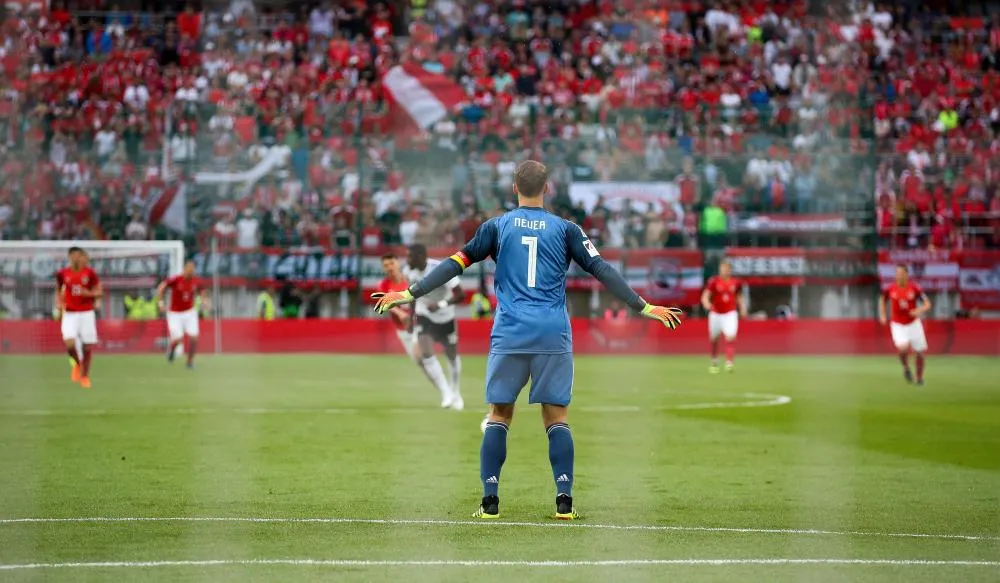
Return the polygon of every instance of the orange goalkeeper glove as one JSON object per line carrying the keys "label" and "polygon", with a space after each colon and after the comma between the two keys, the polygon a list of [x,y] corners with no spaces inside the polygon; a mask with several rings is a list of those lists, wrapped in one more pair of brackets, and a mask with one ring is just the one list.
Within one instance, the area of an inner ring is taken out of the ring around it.
{"label": "orange goalkeeper glove", "polygon": [[375,312],[379,314],[383,314],[395,307],[415,301],[415,299],[408,289],[400,292],[376,292],[371,294],[370,298],[376,302],[374,308]]}
{"label": "orange goalkeeper glove", "polygon": [[681,309],[674,307],[667,307],[654,305],[647,303],[641,312],[644,317],[654,319],[660,322],[666,327],[673,330],[682,324],[680,317],[683,313]]}

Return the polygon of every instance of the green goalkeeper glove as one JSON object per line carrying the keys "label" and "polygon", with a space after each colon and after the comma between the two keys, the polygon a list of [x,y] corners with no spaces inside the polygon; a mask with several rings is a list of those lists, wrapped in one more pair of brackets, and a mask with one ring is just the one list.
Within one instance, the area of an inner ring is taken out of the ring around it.
{"label": "green goalkeeper glove", "polygon": [[415,299],[409,290],[405,290],[400,292],[378,292],[372,293],[370,297],[376,302],[374,308],[375,312],[379,314],[383,314],[397,306],[413,302]]}
{"label": "green goalkeeper glove", "polygon": [[647,303],[640,313],[645,317],[657,320],[672,331],[681,325],[681,321],[680,316],[684,315],[681,309],[674,307],[667,307],[654,305]]}

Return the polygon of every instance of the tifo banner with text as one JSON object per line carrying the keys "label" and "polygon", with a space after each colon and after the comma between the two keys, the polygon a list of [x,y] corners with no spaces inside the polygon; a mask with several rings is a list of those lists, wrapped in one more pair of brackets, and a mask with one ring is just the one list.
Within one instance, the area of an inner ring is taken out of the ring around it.
{"label": "tifo banner with text", "polygon": [[820,232],[841,232],[846,231],[848,227],[846,219],[842,215],[832,214],[808,214],[804,215],[790,214],[758,214],[738,220],[736,226],[741,231],[792,234],[814,234]]}
{"label": "tifo banner with text", "polygon": [[[244,354],[268,353],[403,354],[393,326],[388,320],[352,319],[348,320],[222,320],[219,332],[221,352]],[[814,354],[821,355],[890,354],[894,352],[888,328],[870,320],[741,321],[740,330],[740,353],[778,355]],[[707,320],[701,319],[689,320],[678,330],[670,332],[657,323],[638,318],[621,321],[576,319],[572,321],[574,352],[579,355],[648,354],[669,358],[675,355],[708,353]],[[930,353],[1000,356],[1000,322],[985,319],[925,322]],[[101,353],[157,353],[165,350],[167,333],[165,321],[136,321],[102,320],[98,325]],[[0,321],[0,354],[62,354],[64,350],[58,321]],[[487,354],[491,321],[461,321],[459,325],[462,354]],[[202,322],[200,350],[208,354],[216,350],[215,322]]]}
{"label": "tifo banner with text", "polygon": [[950,291],[959,289],[960,264],[959,263],[962,253],[944,250],[934,251],[919,249],[912,250],[883,250],[879,252],[879,262],[878,269],[882,288],[890,285],[895,279],[896,266],[901,264],[907,266],[912,280],[916,282],[924,291]]}
{"label": "tifo banner with text", "polygon": [[726,249],[726,256],[732,262],[734,274],[753,285],[796,286],[810,284],[835,285],[860,285],[874,283],[876,279],[874,254],[870,252],[832,249],[772,248],[747,248],[731,247]]}
{"label": "tifo banner with text", "polygon": [[257,283],[266,285],[281,280],[327,289],[354,288],[357,282],[359,259],[356,253],[349,251],[328,250],[321,248],[259,248],[255,249],[225,249],[214,254],[207,251],[199,251],[193,257],[197,273],[202,277],[218,276],[223,287],[240,286]]}
{"label": "tifo banner with text", "polygon": [[[104,286],[110,289],[129,289],[153,287],[169,274],[170,258],[167,254],[135,248],[111,257],[103,251],[91,251],[90,264],[99,275]],[[0,246],[0,289],[16,287],[50,289],[55,287],[55,273],[67,264],[65,250],[58,251],[42,249],[30,250],[16,249]]]}

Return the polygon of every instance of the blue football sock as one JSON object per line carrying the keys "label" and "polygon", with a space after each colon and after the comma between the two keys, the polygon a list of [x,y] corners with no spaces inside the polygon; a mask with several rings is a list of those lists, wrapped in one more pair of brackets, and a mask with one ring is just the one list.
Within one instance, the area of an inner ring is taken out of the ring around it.
{"label": "blue football sock", "polygon": [[549,443],[549,456],[557,491],[557,494],[571,495],[573,480],[574,452],[574,445],[570,427],[564,423],[555,423],[548,427],[547,432]]}
{"label": "blue football sock", "polygon": [[484,496],[498,496],[499,478],[502,466],[506,458],[508,426],[501,422],[489,421],[486,426],[483,436],[480,454],[481,470],[481,479],[483,484]]}

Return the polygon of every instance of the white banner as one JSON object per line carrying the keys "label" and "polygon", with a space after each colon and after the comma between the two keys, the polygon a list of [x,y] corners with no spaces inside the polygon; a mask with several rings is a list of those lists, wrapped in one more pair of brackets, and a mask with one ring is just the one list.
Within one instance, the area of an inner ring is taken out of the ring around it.
{"label": "white banner", "polygon": [[680,192],[679,188],[674,182],[572,182],[569,188],[569,195],[575,205],[582,202],[588,213],[595,207],[599,198],[603,197],[605,206],[612,210],[622,210],[626,204],[630,204],[632,209],[639,211],[645,211],[651,202],[656,211],[662,211],[663,205],[675,203],[679,200]]}

